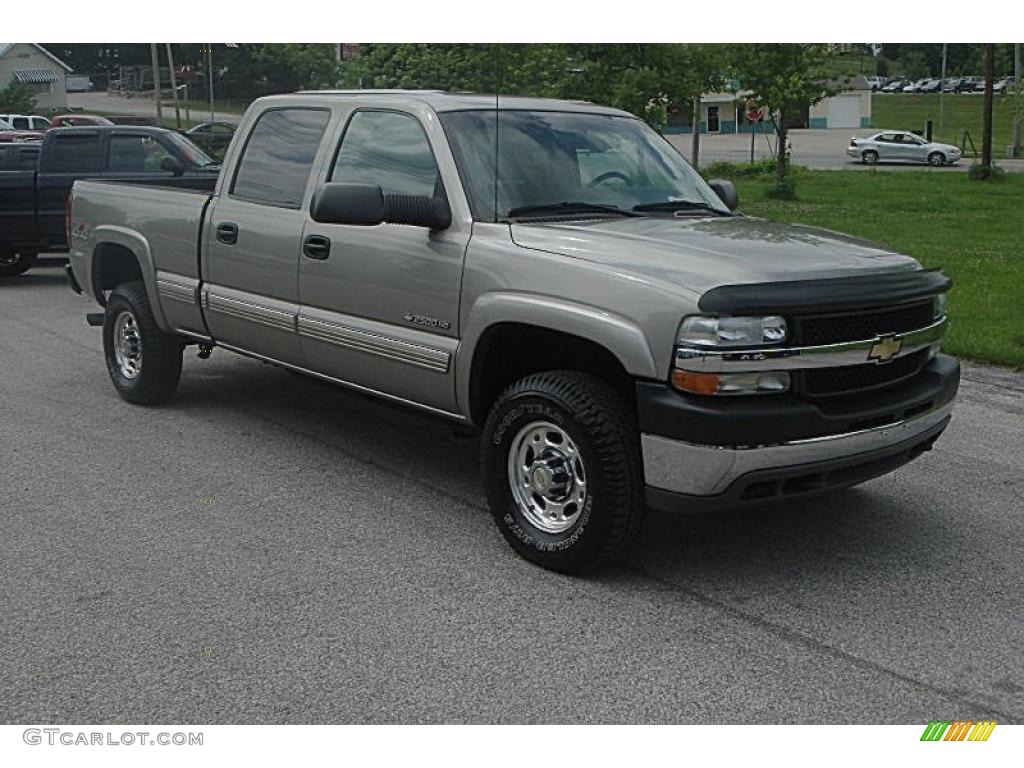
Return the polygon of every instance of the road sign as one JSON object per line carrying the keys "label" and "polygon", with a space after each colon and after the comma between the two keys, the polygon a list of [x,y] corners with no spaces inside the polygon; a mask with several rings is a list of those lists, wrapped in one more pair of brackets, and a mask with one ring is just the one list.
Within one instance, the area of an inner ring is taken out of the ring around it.
{"label": "road sign", "polygon": [[748,122],[755,123],[763,122],[765,111],[763,107],[758,107],[752,99],[746,101],[745,114]]}

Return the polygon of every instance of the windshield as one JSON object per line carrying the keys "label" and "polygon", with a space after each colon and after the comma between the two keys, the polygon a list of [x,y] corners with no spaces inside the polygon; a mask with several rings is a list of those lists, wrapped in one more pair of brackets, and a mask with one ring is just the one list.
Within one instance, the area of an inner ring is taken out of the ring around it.
{"label": "windshield", "polygon": [[680,208],[708,208],[726,215],[730,211],[700,177],[665,140],[638,119],[610,115],[564,112],[502,110],[498,127],[497,191],[495,187],[495,110],[441,112],[440,119],[450,142],[476,221],[501,221],[520,211],[567,203],[608,207],[631,211],[640,206],[652,211],[663,207],[670,211],[677,202]]}
{"label": "windshield", "polygon": [[215,160],[208,155],[191,140],[177,133],[170,132],[166,135],[175,146],[185,159],[188,164],[195,167],[218,165],[219,161]]}

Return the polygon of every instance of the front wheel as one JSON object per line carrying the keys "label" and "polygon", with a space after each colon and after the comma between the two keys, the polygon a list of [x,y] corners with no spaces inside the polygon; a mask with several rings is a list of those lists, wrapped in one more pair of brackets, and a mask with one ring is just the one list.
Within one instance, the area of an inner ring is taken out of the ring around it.
{"label": "front wheel", "polygon": [[24,252],[14,253],[5,251],[0,253],[0,277],[14,276],[19,275],[27,271],[35,264],[37,257],[36,252]]}
{"label": "front wheel", "polygon": [[879,157],[877,152],[872,150],[867,151],[863,152],[862,157],[864,164],[869,165],[873,165],[877,164]]}
{"label": "front wheel", "polygon": [[928,155],[928,162],[931,166],[936,167],[942,166],[945,164],[946,160],[945,156],[940,152],[934,152]]}
{"label": "front wheel", "polygon": [[181,373],[183,345],[180,337],[163,332],[156,323],[143,282],[133,282],[120,285],[113,291],[106,305],[103,328],[104,353],[108,371],[116,390],[128,402],[147,405],[158,404],[169,400],[176,389]]}
{"label": "front wheel", "polygon": [[577,574],[592,570],[621,553],[638,528],[644,510],[641,462],[635,422],[631,410],[611,387],[593,375],[570,371],[553,371],[530,375],[516,382],[497,399],[485,424],[482,442],[482,461],[488,502],[498,528],[514,549],[525,559],[556,571]]}

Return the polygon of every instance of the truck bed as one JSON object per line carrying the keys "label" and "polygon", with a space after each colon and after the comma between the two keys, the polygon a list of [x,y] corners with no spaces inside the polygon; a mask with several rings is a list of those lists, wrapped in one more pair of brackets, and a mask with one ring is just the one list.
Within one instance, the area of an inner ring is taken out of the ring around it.
{"label": "truck bed", "polygon": [[[210,198],[209,190],[195,187],[211,187],[216,179],[183,178],[157,182],[151,179],[135,182],[128,180],[79,181],[74,184],[72,228],[94,221],[104,222],[89,233],[86,248],[72,250],[71,257],[77,275],[91,276],[92,242],[120,242],[138,255],[143,271],[148,273],[146,281],[154,311],[163,314],[167,327],[204,336],[206,332],[198,299],[200,272],[199,248],[204,214]],[[94,293],[92,285],[83,284],[83,288]]]}

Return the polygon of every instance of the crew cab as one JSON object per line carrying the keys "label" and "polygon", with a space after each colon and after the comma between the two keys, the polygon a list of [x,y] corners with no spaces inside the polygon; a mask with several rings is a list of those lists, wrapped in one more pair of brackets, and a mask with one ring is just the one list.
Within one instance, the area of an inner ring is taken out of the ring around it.
{"label": "crew cab", "polygon": [[220,165],[186,138],[175,132],[159,128],[110,126],[54,129],[47,131],[40,146],[37,164],[27,170],[0,174],[0,277],[20,274],[32,267],[40,251],[62,252],[67,250],[65,222],[68,196],[75,180],[85,178],[114,178],[134,182],[161,180],[168,184],[212,190]]}
{"label": "crew cab", "polygon": [[950,422],[960,364],[939,349],[946,326],[947,277],[883,246],[828,231],[744,216],[729,182],[703,180],[662,137],[629,113],[588,103],[414,91],[326,91],[262,98],[250,105],[229,148],[214,193],[96,181],[76,182],[70,214],[70,281],[104,308],[88,318],[102,329],[106,368],[116,391],[128,402],[151,406],[171,399],[181,376],[183,349],[193,344],[203,359],[219,347],[427,412],[480,434],[483,482],[496,526],[515,550],[534,563],[569,574],[591,570],[622,552],[647,508],[698,511],[793,499],[853,485],[899,467],[929,449]]}

